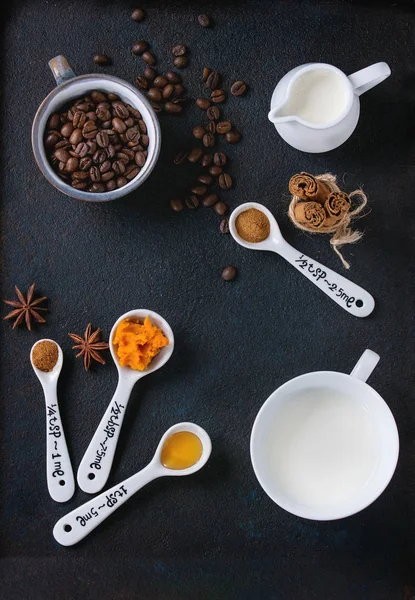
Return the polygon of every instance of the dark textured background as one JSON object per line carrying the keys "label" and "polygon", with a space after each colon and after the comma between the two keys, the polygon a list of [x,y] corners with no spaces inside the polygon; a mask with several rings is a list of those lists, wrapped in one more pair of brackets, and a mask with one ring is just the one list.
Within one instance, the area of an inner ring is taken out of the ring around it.
{"label": "dark textured background", "polygon": [[[15,282],[25,289],[34,281],[51,302],[46,325],[31,332],[1,324],[1,597],[6,600],[137,599],[414,600],[414,581],[415,449],[413,277],[415,158],[415,56],[413,3],[291,2],[219,2],[209,5],[164,1],[147,3],[147,19],[138,26],[128,18],[134,2],[10,1],[3,27],[1,73],[2,295],[12,297]],[[299,170],[337,173],[348,192],[362,184],[370,199],[371,213],[359,224],[366,231],[362,243],[344,250],[352,265],[349,278],[371,291],[378,303],[372,316],[362,321],[347,314],[278,257],[244,250],[218,231],[219,217],[209,210],[171,214],[167,198],[192,182],[198,167],[173,167],[170,160],[176,148],[192,144],[190,129],[200,122],[200,111],[191,105],[181,117],[161,116],[163,139],[161,159],[149,180],[127,199],[106,205],[84,204],[61,195],[44,180],[31,157],[30,126],[38,105],[54,84],[46,62],[62,52],[77,73],[104,71],[132,81],[142,70],[142,61],[129,53],[136,39],[149,39],[164,71],[171,66],[170,44],[183,41],[191,48],[191,66],[182,73],[193,96],[201,93],[200,73],[205,63],[225,74],[224,87],[242,76],[251,88],[246,97],[229,99],[224,112],[243,131],[243,142],[228,149],[235,188],[222,196],[234,207],[245,200],[263,201],[278,217],[285,237],[301,250],[340,272],[342,268],[325,237],[312,238],[294,230],[286,216],[288,178]],[[316,523],[297,518],[276,507],[260,489],[249,462],[249,434],[258,409],[272,391],[289,378],[315,369],[349,371],[367,346],[382,355],[370,382],[394,412],[402,440],[397,472],[383,496],[362,513],[340,522]],[[149,307],[165,316],[174,330],[177,344],[173,357],[161,371],[137,384],[129,407],[109,485],[120,481],[147,464],[164,429],[180,420],[195,420],[212,436],[213,454],[207,467],[194,477],[157,481],[141,491],[83,542],[73,548],[60,547],[52,538],[52,526],[64,514],[90,498],[79,490],[65,507],[49,498],[45,478],[44,406],[41,390],[29,363],[30,346],[41,337],[55,338],[64,348],[65,362],[59,388],[61,408],[75,471],[116,385],[116,369],[112,363],[86,374],[73,354],[67,332],[81,332],[90,320],[107,334],[119,314],[136,307]],[[350,73],[382,59],[391,65],[392,77],[361,98],[362,117],[354,136],[340,148],[326,155],[305,155],[285,145],[267,120],[268,100],[277,81],[291,68],[307,61],[327,61]],[[195,20],[202,9],[215,16],[215,28],[203,31]],[[95,67],[90,57],[100,51],[114,58],[111,68]],[[239,268],[238,280],[222,283],[220,272],[227,263]]]}

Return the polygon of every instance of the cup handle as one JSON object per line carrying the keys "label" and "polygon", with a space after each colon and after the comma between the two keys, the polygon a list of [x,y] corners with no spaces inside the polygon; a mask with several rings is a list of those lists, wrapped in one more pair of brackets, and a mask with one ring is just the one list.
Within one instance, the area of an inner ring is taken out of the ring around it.
{"label": "cup handle", "polygon": [[50,60],[48,64],[52,72],[55,79],[57,85],[60,85],[76,76],[69,64],[66,58],[62,55],[58,55]]}
{"label": "cup handle", "polygon": [[389,65],[385,62],[379,62],[354,73],[348,77],[351,84],[354,89],[354,93],[359,96],[380,83],[390,76],[391,72]]}
{"label": "cup handle", "polygon": [[353,377],[365,382],[367,381],[380,359],[380,356],[376,353],[368,349],[366,349],[355,366],[350,375]]}

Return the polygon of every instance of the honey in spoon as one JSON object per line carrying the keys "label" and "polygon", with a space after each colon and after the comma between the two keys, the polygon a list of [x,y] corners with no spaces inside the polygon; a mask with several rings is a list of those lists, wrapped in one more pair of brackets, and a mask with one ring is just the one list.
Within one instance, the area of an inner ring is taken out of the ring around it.
{"label": "honey in spoon", "polygon": [[165,442],[162,448],[161,457],[161,462],[164,467],[174,470],[180,470],[188,468],[196,464],[202,456],[203,446],[198,436],[191,432],[187,431],[181,431],[170,435]]}

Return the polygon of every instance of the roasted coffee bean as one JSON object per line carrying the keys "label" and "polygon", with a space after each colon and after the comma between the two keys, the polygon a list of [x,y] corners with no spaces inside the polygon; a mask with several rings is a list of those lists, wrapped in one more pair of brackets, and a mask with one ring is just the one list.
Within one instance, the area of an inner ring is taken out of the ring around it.
{"label": "roasted coffee bean", "polygon": [[64,124],[68,122],[69,122],[68,115],[68,113],[67,112],[60,114],[60,121],[63,125]]}
{"label": "roasted coffee bean", "polygon": [[205,174],[203,173],[197,177],[197,180],[205,185],[211,185],[211,184],[213,180],[211,175]]}
{"label": "roasted coffee bean", "polygon": [[178,212],[182,211],[184,209],[184,205],[182,200],[178,198],[174,198],[170,199],[170,205],[173,211]]}
{"label": "roasted coffee bean", "polygon": [[210,194],[206,196],[205,197],[202,201],[203,206],[208,208],[213,206],[217,203],[218,199],[218,196],[215,194]]}
{"label": "roasted coffee bean", "polygon": [[199,161],[203,154],[203,150],[200,148],[193,148],[190,152],[187,157],[187,160],[192,163],[195,163]]}
{"label": "roasted coffee bean", "polygon": [[226,97],[224,90],[220,89],[216,89],[212,91],[211,96],[211,100],[215,103],[222,103],[225,101]]}
{"label": "roasted coffee bean", "polygon": [[167,84],[162,91],[162,95],[163,99],[167,100],[168,99],[174,94],[175,89],[173,84]]}
{"label": "roasted coffee bean", "polygon": [[91,111],[90,111],[86,113],[87,120],[91,120],[95,121],[97,120],[97,116],[95,112]]}
{"label": "roasted coffee bean", "polygon": [[148,80],[143,76],[137,76],[136,79],[136,86],[140,89],[147,89],[148,87]]}
{"label": "roasted coffee bean", "polygon": [[111,118],[108,120],[104,121],[101,123],[101,127],[104,129],[109,129],[111,126]]}
{"label": "roasted coffee bean", "polygon": [[101,193],[106,191],[106,187],[105,184],[101,183],[93,183],[90,187],[88,191],[90,191],[96,193]]}
{"label": "roasted coffee bean", "polygon": [[176,57],[185,55],[187,52],[187,47],[183,44],[178,44],[174,46],[173,46],[171,51],[174,57],[175,56]]}
{"label": "roasted coffee bean", "polygon": [[96,90],[95,90],[91,92],[91,97],[92,101],[96,104],[103,102],[106,102],[107,98],[107,97],[103,92]]}
{"label": "roasted coffee bean", "polygon": [[146,134],[147,132],[147,128],[145,123],[141,118],[138,122],[138,125],[141,133]]}
{"label": "roasted coffee bean", "polygon": [[126,165],[130,162],[130,158],[126,153],[122,152],[118,152],[116,156],[118,160],[119,160],[125,164]]}
{"label": "roasted coffee bean", "polygon": [[107,153],[103,150],[98,150],[94,153],[93,157],[93,161],[97,164],[103,164],[107,159]]}
{"label": "roasted coffee bean", "polygon": [[70,156],[66,149],[60,148],[56,150],[55,151],[54,155],[57,160],[66,164],[66,163],[70,158]]}
{"label": "roasted coffee bean", "polygon": [[120,101],[113,101],[112,104],[114,115],[115,116],[120,118],[124,120],[128,118],[130,113],[128,109],[124,103]]}
{"label": "roasted coffee bean", "polygon": [[52,130],[56,130],[58,127],[60,123],[60,115],[57,113],[53,113],[49,118],[47,126],[47,129]]}
{"label": "roasted coffee bean", "polygon": [[116,150],[114,145],[110,143],[106,149],[106,153],[109,158],[111,158],[115,156],[115,154]]}
{"label": "roasted coffee bean", "polygon": [[216,133],[216,125],[214,121],[209,121],[209,122],[206,127],[206,131],[209,133],[214,134]]}
{"label": "roasted coffee bean", "polygon": [[95,141],[94,140],[90,140],[87,142],[88,148],[88,154],[92,156],[95,153],[97,149],[97,145]]}
{"label": "roasted coffee bean", "polygon": [[105,126],[105,122],[109,121],[111,118],[111,114],[110,110],[106,107],[102,106],[101,107],[97,106],[96,111],[97,118],[104,122],[102,126]]}
{"label": "roasted coffee bean", "polygon": [[194,209],[198,208],[199,204],[199,200],[196,195],[190,195],[185,198],[185,202],[186,206],[190,209]]}
{"label": "roasted coffee bean", "polygon": [[166,78],[169,82],[173,84],[177,84],[182,82],[182,80],[181,76],[177,73],[173,71],[168,71],[165,75]]}
{"label": "roasted coffee bean", "polygon": [[213,157],[214,156],[210,153],[204,153],[202,157],[201,163],[203,167],[206,167],[210,165],[212,161]]}
{"label": "roasted coffee bean", "polygon": [[131,127],[126,130],[126,135],[128,142],[132,143],[132,145],[137,145],[141,137],[141,134],[139,129],[138,126],[133,126],[135,127]]}
{"label": "roasted coffee bean", "polygon": [[115,152],[119,152],[122,148],[123,150],[123,146],[122,142],[120,142],[114,145],[114,150]]}
{"label": "roasted coffee bean", "polygon": [[181,84],[175,84],[174,89],[174,93],[176,97],[183,95],[185,93],[185,89],[183,85]]}
{"label": "roasted coffee bean", "polygon": [[123,176],[118,176],[116,180],[117,187],[120,188],[127,184],[128,182],[128,180]]}
{"label": "roasted coffee bean", "polygon": [[203,82],[206,82],[208,77],[212,71],[211,70],[210,68],[206,67],[204,67],[203,70],[202,78]]}
{"label": "roasted coffee bean", "polygon": [[[127,155],[129,157],[130,161],[133,161],[135,158],[135,153],[138,152],[143,151],[142,147],[139,144],[138,146],[131,149],[129,148],[125,148],[123,149],[123,153]],[[144,155],[146,156],[147,155],[143,152]]]}
{"label": "roasted coffee bean", "polygon": [[144,77],[150,81],[153,81],[157,75],[157,73],[154,68],[153,68],[150,66],[146,66],[145,70],[144,71]]}
{"label": "roasted coffee bean", "polygon": [[92,159],[89,157],[84,157],[80,159],[79,164],[79,168],[83,171],[89,171],[89,170],[92,165]]}
{"label": "roasted coffee bean", "polygon": [[174,114],[174,113],[178,113],[182,112],[183,108],[181,105],[173,102],[168,102],[167,101],[164,107],[166,112]]}
{"label": "roasted coffee bean", "polygon": [[223,170],[220,166],[214,165],[209,168],[209,172],[212,176],[216,176],[217,177],[221,174]]}
{"label": "roasted coffee bean", "polygon": [[194,194],[198,196],[203,196],[206,194],[207,190],[207,189],[206,185],[195,185],[197,186],[193,186],[191,189],[192,194]]}
{"label": "roasted coffee bean", "polygon": [[215,143],[215,137],[213,134],[209,133],[205,133],[202,140],[205,147],[213,147]]}
{"label": "roasted coffee bean", "polygon": [[187,100],[187,98],[185,97],[179,96],[181,97],[175,97],[170,101],[174,104],[182,104],[186,102]]}
{"label": "roasted coffee bean", "polygon": [[76,109],[85,113],[86,113],[93,108],[94,108],[94,105],[88,102],[82,101],[76,104]]}
{"label": "roasted coffee bean", "polygon": [[211,120],[218,120],[220,117],[220,109],[216,106],[212,106],[208,108],[207,113],[207,117]]}
{"label": "roasted coffee bean", "polygon": [[119,118],[120,117],[116,117],[112,119],[112,126],[114,130],[118,133],[123,133],[126,131],[127,127],[126,122]]}
{"label": "roasted coffee bean", "polygon": [[147,42],[148,41],[142,40],[133,44],[132,48],[131,50],[133,54],[137,55],[141,55],[147,50],[149,46]]}
{"label": "roasted coffee bean", "polygon": [[101,175],[101,181],[103,182],[107,182],[111,180],[115,177],[115,172],[112,170],[107,171]]}
{"label": "roasted coffee bean", "polygon": [[155,65],[157,61],[155,57],[151,52],[147,51],[146,51],[142,54],[142,58],[145,63],[151,66],[153,66]]}
{"label": "roasted coffee bean", "polygon": [[237,273],[237,269],[233,266],[228,266],[223,269],[221,276],[224,281],[231,281],[236,278]]}
{"label": "roasted coffee bean", "polygon": [[124,121],[125,124],[128,128],[134,126],[135,122],[135,120],[131,117],[130,117]]}
{"label": "roasted coffee bean", "polygon": [[146,156],[142,153],[144,152],[137,152],[135,155],[134,160],[135,158],[135,162],[139,167],[143,167],[146,161]]}
{"label": "roasted coffee bean", "polygon": [[72,124],[74,128],[83,128],[87,120],[86,115],[83,111],[78,110],[74,113],[72,121]]}
{"label": "roasted coffee bean", "polygon": [[206,132],[205,128],[202,126],[197,126],[195,127],[194,127],[192,132],[194,137],[197,139],[202,139]]}
{"label": "roasted coffee bean", "polygon": [[232,126],[232,124],[228,121],[223,121],[218,123],[216,129],[218,134],[225,134],[231,130]]}
{"label": "roasted coffee bean", "polygon": [[82,134],[84,138],[89,139],[95,138],[95,137],[97,133],[97,126],[95,122],[91,120],[90,121],[86,121],[85,125],[84,125],[82,130]]}
{"label": "roasted coffee bean", "polygon": [[219,76],[218,72],[214,71],[211,71],[205,80],[205,86],[210,89],[214,90],[218,87],[219,81]]}
{"label": "roasted coffee bean", "polygon": [[142,117],[142,116],[139,110],[138,110],[129,104],[126,104],[126,107],[128,111],[131,116],[137,119],[141,119]]}
{"label": "roasted coffee bean", "polygon": [[198,21],[201,26],[205,28],[210,27],[211,23],[211,19],[210,19],[209,15],[205,14],[200,14],[198,17]]}
{"label": "roasted coffee bean", "polygon": [[99,168],[96,166],[92,166],[89,171],[89,175],[91,180],[94,182],[99,182],[101,178],[101,174]]}
{"label": "roasted coffee bean", "polygon": [[181,69],[185,68],[188,64],[188,57],[186,56],[178,56],[174,59],[173,63],[175,67]]}
{"label": "roasted coffee bean", "polygon": [[72,178],[75,180],[83,181],[87,179],[89,179],[89,172],[85,171],[77,171],[73,173],[72,174]]}
{"label": "roasted coffee bean", "polygon": [[188,152],[184,150],[179,150],[175,155],[173,159],[174,164],[179,165],[184,163],[188,155]]}
{"label": "roasted coffee bean", "polygon": [[218,179],[219,186],[224,190],[229,190],[232,186],[232,180],[231,176],[227,173],[221,173]]}
{"label": "roasted coffee bean", "polygon": [[214,164],[220,166],[224,166],[227,162],[227,156],[222,152],[218,152],[216,153],[215,153],[213,158]]}
{"label": "roasted coffee bean", "polygon": [[106,160],[100,164],[99,169],[102,174],[106,173],[107,172],[112,168],[112,163],[108,160]]}
{"label": "roasted coffee bean", "polygon": [[87,188],[87,184],[86,182],[82,182],[77,180],[73,180],[71,185],[76,189],[80,190],[84,190]]}
{"label": "roasted coffee bean", "polygon": [[75,172],[78,169],[79,165],[79,161],[77,158],[73,157],[71,157],[67,162],[65,168],[65,170],[69,173]]}
{"label": "roasted coffee bean", "polygon": [[62,139],[55,145],[55,149],[62,149],[66,150],[70,148],[71,145],[70,144],[68,140],[64,139]]}
{"label": "roasted coffee bean", "polygon": [[155,102],[160,102],[162,99],[162,95],[161,90],[155,87],[153,87],[149,89],[147,93],[147,97],[151,100]]}
{"label": "roasted coffee bean", "polygon": [[137,9],[134,9],[131,15],[131,19],[135,21],[136,22],[140,22],[144,19],[145,15],[145,11],[144,10],[140,8],[135,8]]}
{"label": "roasted coffee bean", "polygon": [[113,179],[106,183],[106,190],[109,191],[113,191],[117,186],[116,181]]}
{"label": "roasted coffee bean", "polygon": [[[45,139],[45,144],[46,148],[53,148],[58,142],[60,138],[59,137],[56,133],[49,133]],[[81,135],[81,140],[82,138],[82,133]]]}
{"label": "roasted coffee bean", "polygon": [[225,138],[228,143],[234,144],[239,142],[241,138],[241,134],[237,131],[236,130],[232,130],[227,133],[226,132]]}
{"label": "roasted coffee bean", "polygon": [[64,170],[65,172],[66,166],[65,162],[59,162],[58,165],[58,170],[63,174]]}
{"label": "roasted coffee bean", "polygon": [[68,138],[70,137],[74,129],[72,123],[67,123],[62,126],[61,130],[60,134],[61,133],[63,137]]}
{"label": "roasted coffee bean", "polygon": [[96,141],[99,146],[103,148],[106,148],[109,144],[109,137],[108,133],[104,131],[100,131],[96,136]]}
{"label": "roasted coffee bean", "polygon": [[154,80],[153,84],[154,84],[155,87],[162,89],[166,86],[168,82],[166,78],[163,76],[157,76]]}
{"label": "roasted coffee bean", "polygon": [[163,108],[163,106],[159,103],[152,101],[150,101],[150,103],[153,109],[156,113],[158,113],[162,112]]}
{"label": "roasted coffee bean", "polygon": [[203,98],[198,98],[195,102],[199,109],[206,110],[210,107],[211,103],[209,99]]}
{"label": "roasted coffee bean", "polygon": [[108,93],[107,96],[109,101],[112,102],[119,100],[119,98],[117,94],[113,93]]}
{"label": "roasted coffee bean", "polygon": [[218,201],[214,206],[213,208],[217,214],[218,214],[221,216],[225,215],[227,213],[228,209],[228,205],[225,203],[221,201]]}
{"label": "roasted coffee bean", "polygon": [[109,64],[110,60],[108,56],[103,54],[97,54],[93,56],[93,60],[95,64],[100,65],[105,65]]}
{"label": "roasted coffee bean", "polygon": [[234,83],[231,87],[231,94],[235,96],[239,96],[244,94],[247,90],[247,86],[245,82],[241,80],[239,80]]}
{"label": "roasted coffee bean", "polygon": [[220,225],[220,232],[224,234],[229,234],[230,231],[229,226],[229,222],[228,218],[225,218],[221,220]]}
{"label": "roasted coffee bean", "polygon": [[87,155],[89,150],[89,148],[88,144],[84,142],[80,142],[76,147],[75,150],[76,154],[81,158]]}
{"label": "roasted coffee bean", "polygon": [[132,169],[126,175],[126,177],[129,181],[136,177],[140,171],[140,167],[136,167]]}
{"label": "roasted coffee bean", "polygon": [[142,134],[140,140],[140,141],[142,145],[147,147],[149,144],[149,139],[148,135],[144,134]]}
{"label": "roasted coffee bean", "polygon": [[112,168],[117,175],[121,175],[125,173],[125,166],[123,162],[119,160],[112,162]]}

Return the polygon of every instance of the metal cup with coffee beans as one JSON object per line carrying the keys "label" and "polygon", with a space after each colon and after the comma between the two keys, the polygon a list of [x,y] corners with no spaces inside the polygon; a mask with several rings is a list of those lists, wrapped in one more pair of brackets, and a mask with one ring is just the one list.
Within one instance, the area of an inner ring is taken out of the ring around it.
{"label": "metal cup with coffee beans", "polygon": [[88,95],[77,99],[59,113],[55,112],[50,117],[46,128],[44,143],[48,159],[60,178],[76,189],[96,193],[109,192],[122,187],[137,176],[147,159],[149,140],[146,125],[140,112],[132,106],[121,101],[117,95],[94,90]]}

